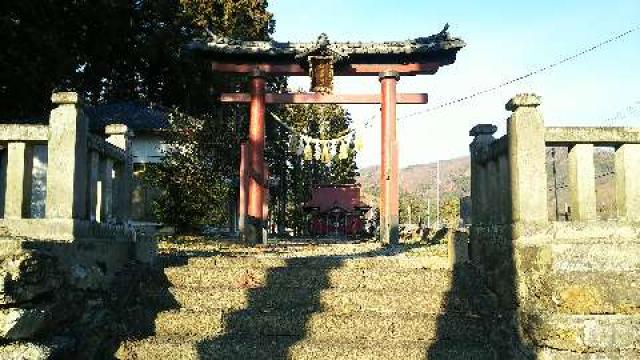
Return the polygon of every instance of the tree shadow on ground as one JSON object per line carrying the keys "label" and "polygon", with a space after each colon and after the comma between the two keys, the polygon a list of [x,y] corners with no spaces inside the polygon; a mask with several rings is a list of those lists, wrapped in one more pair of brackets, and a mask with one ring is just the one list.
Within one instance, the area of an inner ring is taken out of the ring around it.
{"label": "tree shadow on ground", "polygon": [[[112,330],[110,339],[102,344],[101,355],[95,357],[95,359],[111,360],[116,358],[127,359],[135,358],[128,353],[127,349],[121,347],[124,343],[143,339],[156,334],[155,321],[159,313],[174,309],[179,309],[180,305],[169,290],[171,284],[163,272],[164,266],[156,266],[146,269],[134,268],[139,273],[126,275],[128,280],[133,278],[124,289],[120,286],[115,287],[117,294],[109,305],[110,309],[115,315],[116,329]],[[122,297],[123,291],[128,291],[127,297]],[[127,284],[126,280],[122,282]]]}
{"label": "tree shadow on ground", "polygon": [[309,336],[307,329],[307,325],[313,315],[322,312],[321,295],[322,291],[331,287],[330,272],[341,267],[346,259],[396,255],[404,251],[404,247],[397,246],[344,256],[325,255],[290,258],[286,260],[285,266],[268,269],[263,285],[249,290],[247,307],[224,315],[224,333],[219,336],[202,340],[196,345],[199,359],[286,359],[295,345]]}
{"label": "tree shadow on ground", "polygon": [[124,344],[156,335],[155,321],[158,315],[162,312],[180,308],[180,305],[169,290],[172,285],[166,276],[164,270],[169,267],[179,266],[187,264],[187,258],[163,254],[159,254],[156,262],[152,265],[142,266],[138,265],[125,268],[114,282],[114,286],[110,291],[112,295],[107,305],[108,310],[113,314],[112,320],[114,325],[109,330],[110,337],[104,340],[99,346],[94,360],[134,359],[135,355],[130,354],[128,348]]}

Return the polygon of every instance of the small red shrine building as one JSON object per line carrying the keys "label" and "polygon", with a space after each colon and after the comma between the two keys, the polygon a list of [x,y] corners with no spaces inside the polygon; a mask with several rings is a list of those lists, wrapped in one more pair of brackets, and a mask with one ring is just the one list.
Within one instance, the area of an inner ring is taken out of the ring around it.
{"label": "small red shrine building", "polygon": [[308,229],[312,236],[324,236],[355,237],[364,233],[365,229],[364,222],[364,215],[369,211],[371,207],[362,201],[360,195],[360,185],[354,184],[349,185],[322,185],[313,188],[311,200],[307,202],[304,206],[305,211],[309,214]]}

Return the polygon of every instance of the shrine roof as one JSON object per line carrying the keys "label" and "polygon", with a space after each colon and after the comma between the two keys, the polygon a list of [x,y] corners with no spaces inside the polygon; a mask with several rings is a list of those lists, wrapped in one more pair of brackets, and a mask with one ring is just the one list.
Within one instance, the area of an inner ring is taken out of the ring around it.
{"label": "shrine roof", "polygon": [[253,41],[238,40],[211,34],[205,39],[196,40],[189,44],[188,48],[193,51],[217,60],[228,60],[252,62],[267,61],[277,63],[304,63],[309,55],[333,55],[337,63],[405,63],[431,61],[437,59],[444,64],[454,63],[457,52],[465,46],[465,42],[459,38],[451,37],[448,31],[448,24],[442,31],[434,35],[403,41],[371,42],[331,42],[325,33],[321,34],[315,42],[301,42]]}

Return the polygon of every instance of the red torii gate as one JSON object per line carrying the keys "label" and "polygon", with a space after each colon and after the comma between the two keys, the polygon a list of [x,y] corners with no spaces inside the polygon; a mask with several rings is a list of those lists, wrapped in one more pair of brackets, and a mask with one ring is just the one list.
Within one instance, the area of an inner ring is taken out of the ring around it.
{"label": "red torii gate", "polygon": [[[241,228],[246,240],[253,243],[267,240],[263,231],[266,213],[264,209],[267,170],[264,163],[265,123],[265,104],[381,104],[381,141],[380,200],[381,240],[385,243],[399,243],[398,217],[398,151],[396,137],[396,104],[426,104],[428,100],[427,94],[396,94],[396,85],[402,75],[435,74],[440,67],[455,62],[457,52],[466,45],[461,39],[450,37],[447,31],[448,25],[439,33],[431,36],[404,41],[373,43],[352,42],[340,43],[331,43],[325,34],[321,34],[316,42],[304,43],[284,43],[272,41],[241,41],[212,35],[209,39],[196,41],[189,45],[191,50],[210,60],[213,71],[251,76],[250,93],[222,93],[218,100],[223,103],[248,103],[250,108],[249,146],[241,148],[240,191],[240,217],[247,215],[245,229]],[[381,91],[380,95],[350,94],[331,94],[334,76],[379,76]],[[265,93],[265,75],[301,76],[310,75],[312,82],[312,93],[280,94]]]}

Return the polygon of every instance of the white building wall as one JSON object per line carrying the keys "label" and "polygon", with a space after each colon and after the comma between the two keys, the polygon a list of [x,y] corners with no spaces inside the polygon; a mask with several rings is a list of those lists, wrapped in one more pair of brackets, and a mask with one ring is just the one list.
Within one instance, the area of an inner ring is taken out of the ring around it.
{"label": "white building wall", "polygon": [[30,214],[31,218],[45,218],[46,191],[48,154],[47,145],[35,145],[33,148],[33,161],[31,191],[31,199]]}
{"label": "white building wall", "polygon": [[159,136],[151,135],[142,135],[140,136],[136,135],[132,140],[132,152],[134,165],[136,163],[142,163],[146,164],[151,163],[159,163],[164,156],[164,151],[166,148],[166,144],[164,144]]}

